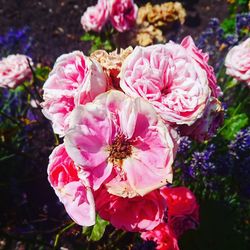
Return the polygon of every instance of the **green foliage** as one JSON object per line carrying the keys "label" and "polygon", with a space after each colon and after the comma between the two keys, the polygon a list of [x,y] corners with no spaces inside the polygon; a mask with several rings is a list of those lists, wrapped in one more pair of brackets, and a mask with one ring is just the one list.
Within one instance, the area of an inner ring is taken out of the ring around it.
{"label": "green foliage", "polygon": [[235,136],[237,132],[238,132],[248,124],[249,120],[247,114],[243,113],[242,114],[238,114],[233,116],[228,119],[226,119],[223,127],[221,131],[221,133],[225,139],[230,140],[232,140]]}
{"label": "green foliage", "polygon": [[105,33],[107,34],[91,33],[87,33],[87,32],[79,39],[82,41],[87,42],[91,42],[90,54],[96,50],[103,49],[107,51],[111,51],[115,48],[114,47],[111,41],[110,36],[112,34]]}
{"label": "green foliage", "polygon": [[235,21],[235,16],[232,16],[232,17],[225,19],[221,24],[222,29],[223,29],[226,34],[231,34],[235,32],[235,25],[236,19]]}
{"label": "green foliage", "polygon": [[46,81],[51,70],[51,68],[46,66],[44,66],[46,67],[40,66],[36,68],[35,71],[35,75],[37,79],[43,82]]}
{"label": "green foliage", "polygon": [[91,234],[89,238],[89,240],[98,241],[101,239],[105,231],[106,227],[109,223],[109,222],[104,220],[99,217],[99,215],[97,215],[96,219],[96,223],[93,228]]}
{"label": "green foliage", "polygon": [[248,0],[239,0],[237,1],[239,5],[247,5],[248,4]]}

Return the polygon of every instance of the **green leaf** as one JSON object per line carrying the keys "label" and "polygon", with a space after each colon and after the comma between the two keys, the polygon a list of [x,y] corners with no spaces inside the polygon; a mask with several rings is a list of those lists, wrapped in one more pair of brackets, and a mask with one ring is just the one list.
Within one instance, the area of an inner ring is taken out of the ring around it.
{"label": "green leaf", "polygon": [[222,29],[223,29],[226,34],[231,34],[235,32],[235,18],[233,15],[233,17],[225,19],[221,24]]}
{"label": "green leaf", "polygon": [[89,238],[91,234],[93,229],[93,226],[85,227],[84,225],[82,228],[82,234],[88,236]]}
{"label": "green leaf", "polygon": [[238,2],[241,6],[242,5],[248,4],[248,0],[238,0]]}
{"label": "green leaf", "polygon": [[231,140],[236,136],[234,135],[248,124],[248,118],[247,114],[243,113],[242,114],[238,114],[226,120],[223,127],[221,131],[220,131],[224,138],[228,140]]}
{"label": "green leaf", "polygon": [[80,40],[83,41],[93,41],[94,40],[96,36],[94,34],[86,33],[84,35],[80,37]]}
{"label": "green leaf", "polygon": [[103,45],[104,45],[104,49],[107,51],[112,51],[113,50],[111,42],[108,40],[106,40]]}
{"label": "green leaf", "polygon": [[45,81],[48,77],[49,74],[51,70],[50,67],[44,66],[46,67],[41,66],[43,67],[37,67],[35,71],[35,74],[36,78],[42,81]]}
{"label": "green leaf", "polygon": [[97,241],[101,239],[105,231],[106,226],[110,223],[102,219],[97,215],[96,219],[96,223],[93,228],[92,232],[89,238],[90,240]]}

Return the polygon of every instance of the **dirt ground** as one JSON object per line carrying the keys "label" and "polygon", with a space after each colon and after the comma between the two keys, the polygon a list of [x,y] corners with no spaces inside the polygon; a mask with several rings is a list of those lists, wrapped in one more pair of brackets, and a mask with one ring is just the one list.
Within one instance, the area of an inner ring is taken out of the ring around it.
{"label": "dirt ground", "polygon": [[[31,54],[34,60],[46,64],[53,64],[56,58],[62,54],[78,49],[87,52],[89,45],[80,41],[80,37],[84,32],[80,23],[80,18],[87,7],[96,3],[96,0],[14,0],[0,0],[0,35],[4,34],[10,27],[17,28],[21,28],[28,25],[31,29],[31,35],[33,39],[33,44]],[[218,17],[221,21],[227,16],[227,5],[226,0],[184,0],[181,1],[186,9],[188,14],[185,25],[178,31],[178,35],[182,37],[189,34],[195,37],[206,27],[208,22],[211,17]],[[150,0],[134,0],[139,6],[144,4]],[[157,3],[166,2],[166,0],[153,0],[152,3]]]}

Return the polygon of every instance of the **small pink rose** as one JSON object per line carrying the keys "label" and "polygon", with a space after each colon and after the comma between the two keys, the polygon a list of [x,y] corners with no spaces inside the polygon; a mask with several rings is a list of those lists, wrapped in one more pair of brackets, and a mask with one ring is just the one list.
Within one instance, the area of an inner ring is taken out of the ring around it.
{"label": "small pink rose", "polygon": [[84,30],[87,31],[94,30],[92,31],[100,32],[102,28],[105,24],[107,20],[109,15],[108,6],[108,1],[106,0],[99,0],[97,4],[97,5],[89,7],[87,9],[81,18],[81,23],[83,27]]}
{"label": "small pink rose", "polygon": [[163,223],[162,223],[157,226],[157,227],[150,231],[148,231],[141,233],[141,238],[145,240],[151,240],[155,242],[156,242],[157,246],[156,247],[157,250],[179,250],[178,243],[177,239],[173,236],[167,224]]}
{"label": "small pink rose", "polygon": [[96,209],[99,215],[104,219],[109,221],[114,227],[132,232],[141,232],[146,230],[150,230],[154,229],[157,225],[163,221],[163,219],[165,208],[164,201],[158,190],[153,191],[142,197],[126,198],[119,197],[108,193],[105,187],[95,192]]}
{"label": "small pink rose", "polygon": [[130,55],[126,59],[123,64],[120,75],[121,80],[120,84],[123,91],[128,95],[134,97],[140,96],[149,101],[154,107],[159,114],[166,122],[175,125],[185,124],[189,125],[193,124],[196,120],[202,116],[211,94],[208,79],[206,72],[184,47],[172,42],[162,45],[154,45],[146,47],[136,47]]}
{"label": "small pink rose", "polygon": [[114,28],[120,32],[123,32],[132,28],[135,24],[138,8],[136,4],[135,5],[133,0],[110,0],[109,3],[110,20]]}
{"label": "small pink rose", "polygon": [[79,179],[77,170],[74,163],[67,153],[63,144],[56,147],[53,151],[49,158],[48,173],[48,178],[51,185],[54,188],[55,192],[60,200],[64,205],[67,212],[72,219],[78,224],[84,226],[92,226],[95,222],[95,207],[94,200],[91,189],[86,185],[88,184],[87,180],[83,180]]}
{"label": "small pink rose", "polygon": [[26,80],[31,78],[32,76],[32,72],[29,66],[28,61],[29,59],[30,65],[33,65],[32,59],[24,55],[17,54],[15,55],[9,55],[8,57],[4,58],[0,61],[0,87],[16,88],[19,84],[23,83]]}
{"label": "small pink rose", "polygon": [[74,52],[60,56],[57,60],[48,78],[43,87],[44,93],[43,97],[44,101],[41,105],[43,108],[43,114],[52,121],[54,132],[60,135],[64,135],[65,131],[68,127],[68,117],[72,110],[78,105],[90,102],[98,95],[106,91],[107,83],[105,75],[100,65],[96,62],[91,60],[79,51],[74,51]]}
{"label": "small pink rose", "polygon": [[225,62],[226,70],[226,74],[227,74],[235,78],[240,81],[244,81],[245,82],[250,86],[250,37],[243,42],[236,46],[230,49],[226,57]]}

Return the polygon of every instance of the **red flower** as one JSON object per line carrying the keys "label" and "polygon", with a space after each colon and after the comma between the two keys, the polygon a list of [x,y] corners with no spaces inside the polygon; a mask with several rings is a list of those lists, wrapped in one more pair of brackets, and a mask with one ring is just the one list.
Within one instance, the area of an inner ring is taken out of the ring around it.
{"label": "red flower", "polygon": [[168,217],[168,225],[171,232],[174,236],[178,238],[186,231],[190,229],[196,229],[199,223],[199,206],[194,195],[188,188],[184,187],[168,188],[165,187],[161,189],[162,196],[166,199],[168,210],[167,219]]}
{"label": "red flower", "polygon": [[143,232],[141,235],[141,238],[145,240],[151,240],[155,241],[157,245],[156,249],[159,250],[179,250],[178,243],[175,237],[172,235],[170,230],[167,224],[163,223],[162,223],[157,226],[157,227],[150,231]]}

